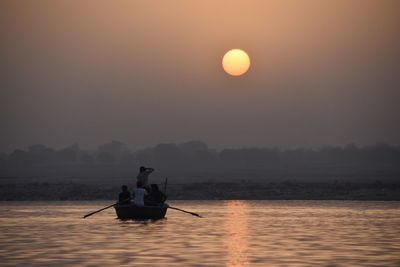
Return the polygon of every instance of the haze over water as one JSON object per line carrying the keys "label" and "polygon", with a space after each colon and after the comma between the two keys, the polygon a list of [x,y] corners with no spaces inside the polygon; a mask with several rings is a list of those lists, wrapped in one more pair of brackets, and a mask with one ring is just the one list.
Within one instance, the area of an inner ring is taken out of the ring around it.
{"label": "haze over water", "polygon": [[169,209],[166,219],[154,222],[117,221],[114,211],[110,209],[82,220],[82,215],[107,205],[110,202],[2,202],[0,206],[0,261],[2,266],[28,265],[33,266],[155,266],[311,266],[347,266],[352,265],[375,266],[400,266],[400,202],[312,201],[174,201],[174,206],[200,213],[204,218],[199,218]]}
{"label": "haze over water", "polygon": [[[320,0],[188,1],[179,0],[163,1],[109,1],[27,0],[23,1],[1,0],[0,5],[0,129],[0,151],[9,152],[38,143],[61,148],[77,142],[84,148],[92,149],[109,140],[122,140],[136,150],[157,143],[183,142],[187,140],[203,140],[215,148],[268,147],[291,148],[349,144],[369,145],[378,142],[400,144],[400,127],[398,123],[400,88],[400,2],[395,0],[378,1],[374,0]],[[233,47],[247,51],[252,61],[250,70],[242,77],[228,77],[221,67],[222,56]]]}

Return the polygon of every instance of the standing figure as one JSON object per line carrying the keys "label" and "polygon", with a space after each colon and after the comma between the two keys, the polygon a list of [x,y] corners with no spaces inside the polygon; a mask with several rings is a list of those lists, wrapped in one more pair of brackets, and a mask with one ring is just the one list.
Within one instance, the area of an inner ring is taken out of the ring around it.
{"label": "standing figure", "polygon": [[149,174],[153,172],[155,170],[152,168],[147,168],[143,166],[141,166],[139,170],[140,170],[139,174],[137,176],[137,182],[141,182],[143,188],[148,188],[148,178]]}

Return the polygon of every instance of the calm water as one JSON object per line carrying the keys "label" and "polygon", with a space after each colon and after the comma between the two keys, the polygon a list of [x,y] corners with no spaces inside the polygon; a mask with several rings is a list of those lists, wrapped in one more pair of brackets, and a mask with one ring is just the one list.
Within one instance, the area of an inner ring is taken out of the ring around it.
{"label": "calm water", "polygon": [[400,266],[400,202],[301,201],[177,201],[169,204],[199,213],[205,218],[199,218],[177,211],[169,210],[166,219],[155,222],[146,222],[120,221],[115,218],[114,210],[110,209],[82,220],[84,214],[109,204],[111,202],[40,202],[28,203],[22,202],[0,203],[0,266],[13,266],[26,264],[30,266],[117,266],[121,265],[140,266],[306,266],[314,265],[325,266],[347,266],[351,265],[376,266]]}

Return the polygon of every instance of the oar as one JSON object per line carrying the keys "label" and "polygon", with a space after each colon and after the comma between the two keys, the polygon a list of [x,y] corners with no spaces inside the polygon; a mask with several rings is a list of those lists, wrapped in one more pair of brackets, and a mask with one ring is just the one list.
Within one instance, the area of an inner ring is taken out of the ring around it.
{"label": "oar", "polygon": [[193,212],[191,212],[181,209],[174,207],[168,205],[168,208],[176,210],[190,214],[194,216],[196,216],[201,218],[203,217],[198,214]]}
{"label": "oar", "polygon": [[[116,202],[118,203],[115,203],[103,208],[90,213],[85,215],[83,218],[89,217],[90,216],[94,214],[102,211],[114,206],[118,204],[120,202]],[[121,202],[122,203],[129,200],[127,199]]]}

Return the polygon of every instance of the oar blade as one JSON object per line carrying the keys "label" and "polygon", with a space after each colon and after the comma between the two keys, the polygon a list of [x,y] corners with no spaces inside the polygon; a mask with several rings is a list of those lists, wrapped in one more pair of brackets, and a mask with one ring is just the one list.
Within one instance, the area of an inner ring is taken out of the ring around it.
{"label": "oar blade", "polygon": [[170,206],[167,207],[169,208],[180,211],[186,213],[187,213],[200,218],[204,218],[203,217],[196,213],[188,211],[178,208]]}
{"label": "oar blade", "polygon": [[83,217],[84,219],[92,215],[93,215],[93,211],[92,213],[84,215]]}
{"label": "oar blade", "polygon": [[204,218],[202,216],[196,213],[189,213],[200,218]]}
{"label": "oar blade", "polygon": [[108,206],[98,210],[90,213],[83,216],[84,219],[92,215],[107,209],[116,205],[117,203],[113,204],[112,204]]}

